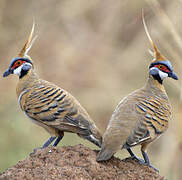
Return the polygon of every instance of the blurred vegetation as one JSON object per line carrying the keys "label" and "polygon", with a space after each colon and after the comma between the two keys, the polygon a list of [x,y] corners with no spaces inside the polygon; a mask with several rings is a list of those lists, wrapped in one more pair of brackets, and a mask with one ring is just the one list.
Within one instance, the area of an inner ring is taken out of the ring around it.
{"label": "blurred vegetation", "polygon": [[[11,60],[19,51],[22,47],[31,29],[33,18],[35,19],[36,25],[35,32],[39,36],[29,54],[33,59],[37,73],[44,79],[53,82],[68,91],[77,98],[80,102],[87,110],[98,126],[103,132],[113,111],[120,100],[129,93],[138,88],[144,85],[148,75],[148,66],[151,60],[151,57],[148,52],[148,48],[151,48],[143,28],[141,17],[141,9],[144,8],[146,21],[151,35],[161,51],[166,56],[170,59],[180,79],[182,72],[181,57],[182,53],[182,22],[182,0],[171,0],[121,1],[106,0],[104,1],[94,0],[90,1],[80,0],[54,0],[50,1],[0,0],[0,73],[2,74],[7,68]],[[1,94],[0,103],[0,113],[1,117],[0,132],[0,173],[18,161],[28,156],[33,149],[42,145],[49,136],[43,129],[33,124],[23,113],[20,109],[18,104],[15,90],[18,78],[14,76],[10,76],[4,79],[0,76],[0,90]],[[182,125],[181,80],[177,81],[166,79],[165,86],[173,107],[173,117],[170,123],[168,131],[149,148],[149,156],[153,165],[159,169],[161,174],[170,179],[180,179],[182,163],[181,159],[182,155]],[[59,145],[71,145],[81,143],[92,148],[96,148],[94,145],[71,134],[67,133]],[[129,156],[124,150],[116,154],[122,158]],[[135,147],[137,154],[140,155],[139,147]]]}

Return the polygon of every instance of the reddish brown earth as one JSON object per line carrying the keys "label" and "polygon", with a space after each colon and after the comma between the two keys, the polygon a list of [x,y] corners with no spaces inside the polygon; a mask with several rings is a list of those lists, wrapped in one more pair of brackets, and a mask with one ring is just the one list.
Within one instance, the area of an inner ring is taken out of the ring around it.
{"label": "reddish brown earth", "polygon": [[38,180],[55,180],[59,179],[64,180],[70,179],[79,180],[92,180],[90,179],[99,180],[105,180],[109,179],[116,180],[153,180],[155,179],[160,180],[164,180],[165,178],[161,176],[151,168],[144,165],[141,165],[136,161],[129,158],[122,160],[114,157],[110,160],[106,162],[98,163],[96,161],[96,156],[97,152],[90,149],[81,145],[75,145],[77,146],[59,147],[51,147],[40,150],[28,157],[24,160],[20,161],[14,166],[6,170],[4,173],[0,174],[0,180],[31,180],[29,179]]}

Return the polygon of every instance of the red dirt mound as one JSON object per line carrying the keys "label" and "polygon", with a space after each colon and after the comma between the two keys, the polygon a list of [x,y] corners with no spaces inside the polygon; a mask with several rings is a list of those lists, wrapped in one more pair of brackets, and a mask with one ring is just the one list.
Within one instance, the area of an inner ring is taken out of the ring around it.
{"label": "red dirt mound", "polygon": [[160,180],[164,180],[165,178],[161,176],[151,168],[144,165],[141,165],[136,161],[129,158],[122,160],[114,157],[110,160],[106,162],[98,163],[96,161],[96,156],[97,152],[90,149],[81,145],[75,145],[77,146],[59,147],[49,147],[38,151],[24,160],[20,161],[14,166],[6,170],[4,173],[0,174],[0,180],[31,180],[29,179],[38,180],[59,180],[57,179],[65,180],[69,179],[80,180],[105,180],[109,179],[116,180],[128,180],[126,179],[135,180],[143,180],[141,179],[151,180],[155,179]]}

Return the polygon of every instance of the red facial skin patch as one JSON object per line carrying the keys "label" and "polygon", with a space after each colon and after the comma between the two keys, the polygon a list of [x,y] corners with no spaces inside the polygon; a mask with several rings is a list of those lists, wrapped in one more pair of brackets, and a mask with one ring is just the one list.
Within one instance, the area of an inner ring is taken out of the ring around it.
{"label": "red facial skin patch", "polygon": [[164,65],[160,64],[153,66],[158,68],[158,69],[168,73],[169,72],[171,71]]}
{"label": "red facial skin patch", "polygon": [[20,66],[27,61],[19,60],[18,60],[13,64],[12,69],[14,69]]}

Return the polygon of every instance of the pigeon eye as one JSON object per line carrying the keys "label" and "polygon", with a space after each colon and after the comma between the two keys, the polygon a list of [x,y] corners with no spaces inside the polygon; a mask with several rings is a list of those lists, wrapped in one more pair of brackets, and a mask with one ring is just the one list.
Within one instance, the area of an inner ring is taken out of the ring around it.
{"label": "pigeon eye", "polygon": [[20,65],[21,63],[21,61],[17,61],[17,65]]}
{"label": "pigeon eye", "polygon": [[166,72],[170,72],[170,70],[164,65],[161,64],[153,66],[156,67],[160,70]]}
{"label": "pigeon eye", "polygon": [[18,67],[23,64],[23,61],[19,60],[15,62],[12,68],[14,69]]}
{"label": "pigeon eye", "polygon": [[24,62],[20,60],[19,60],[17,62],[16,60],[15,67],[21,66],[20,65]]}
{"label": "pigeon eye", "polygon": [[163,68],[164,70],[164,65],[159,65],[158,68],[162,70]]}

